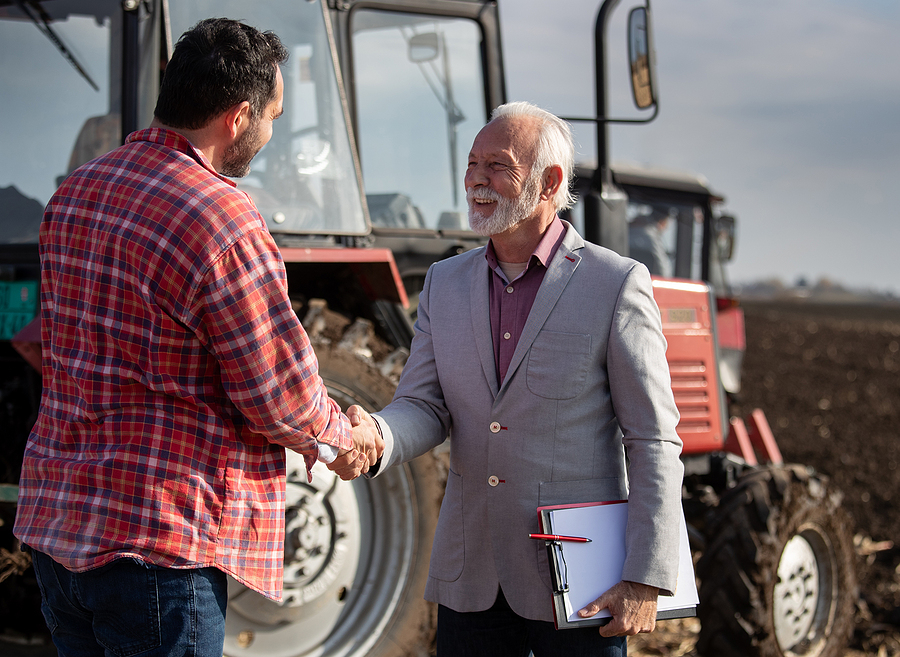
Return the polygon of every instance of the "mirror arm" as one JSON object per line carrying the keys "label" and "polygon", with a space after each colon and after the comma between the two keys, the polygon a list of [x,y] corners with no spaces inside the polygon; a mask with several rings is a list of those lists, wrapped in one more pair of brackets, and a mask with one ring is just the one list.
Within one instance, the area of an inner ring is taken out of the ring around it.
{"label": "mirror arm", "polygon": [[598,124],[612,123],[625,124],[637,124],[648,123],[654,120],[657,116],[659,112],[659,105],[657,100],[653,107],[653,113],[648,117],[640,119],[622,119],[598,117],[559,117],[567,122],[590,122]]}

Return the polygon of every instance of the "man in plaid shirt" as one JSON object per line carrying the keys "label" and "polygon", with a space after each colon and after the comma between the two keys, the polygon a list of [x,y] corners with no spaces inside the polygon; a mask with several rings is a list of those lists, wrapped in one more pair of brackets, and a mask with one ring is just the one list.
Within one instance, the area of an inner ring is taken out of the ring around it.
{"label": "man in plaid shirt", "polygon": [[374,431],[354,428],[326,392],[307,336],[290,306],[283,260],[252,201],[224,176],[246,176],[252,158],[272,136],[272,123],[282,112],[283,81],[279,67],[288,54],[278,37],[227,19],[204,20],[181,37],[166,71],[151,128],[131,134],[126,144],[74,171],[48,203],[40,231],[44,398],[23,462],[15,535],[30,548],[43,598],[43,612],[61,656],[118,654],[222,656],[227,574],[270,599],[281,599],[283,561],[286,447],[302,454],[308,466],[340,456],[343,477],[357,476],[379,457],[384,445]]}

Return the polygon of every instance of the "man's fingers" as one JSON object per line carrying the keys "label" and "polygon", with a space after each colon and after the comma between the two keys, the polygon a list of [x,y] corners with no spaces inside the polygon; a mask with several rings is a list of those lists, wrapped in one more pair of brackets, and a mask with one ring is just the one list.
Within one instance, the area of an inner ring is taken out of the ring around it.
{"label": "man's fingers", "polygon": [[612,616],[613,617],[608,624],[599,627],[599,634],[604,637],[608,637],[623,636],[631,634],[635,634],[638,632],[628,632],[621,617]]}
{"label": "man's fingers", "polygon": [[355,456],[342,471],[344,474],[338,473],[344,480],[354,479],[368,470],[368,462],[365,454],[354,450]]}
{"label": "man's fingers", "polygon": [[578,612],[579,617],[584,618],[588,618],[594,616],[602,609],[606,607],[601,605],[602,596],[594,601],[590,603],[580,610]]}
{"label": "man's fingers", "polygon": [[351,423],[351,426],[354,427],[358,426],[363,420],[365,416],[365,412],[360,406],[356,405],[351,405],[348,409],[346,414]]}
{"label": "man's fingers", "polygon": [[384,442],[373,418],[361,407],[357,405],[352,405],[346,410],[346,415],[351,425],[351,438],[353,445],[353,451],[359,456],[354,456],[351,463],[349,459],[337,463],[335,467],[329,468],[345,480],[349,480],[366,473],[378,462],[384,450]]}
{"label": "man's fingers", "polygon": [[366,453],[367,460],[369,465],[374,465],[378,461],[379,455],[377,448],[374,444],[371,449],[369,449]]}
{"label": "man's fingers", "polygon": [[359,456],[359,451],[355,449],[351,449],[343,452],[339,453],[332,463],[336,467],[347,467],[357,460]]}
{"label": "man's fingers", "polygon": [[373,466],[381,456],[384,450],[384,442],[373,418],[361,407],[354,405],[347,409],[347,416],[351,421],[353,432],[353,441],[357,449],[365,453],[369,466]]}
{"label": "man's fingers", "polygon": [[340,453],[331,463],[327,465],[328,469],[335,473],[343,480],[348,481],[354,479],[368,471],[369,465],[366,455],[354,449],[350,449]]}
{"label": "man's fingers", "polygon": [[595,607],[607,608],[612,616],[611,622],[599,628],[600,635],[605,637],[622,636],[632,636],[639,633],[653,631],[655,624],[658,588],[626,581],[622,581],[616,584],[599,598],[578,613],[583,617],[588,617],[593,614],[582,613],[588,612]]}

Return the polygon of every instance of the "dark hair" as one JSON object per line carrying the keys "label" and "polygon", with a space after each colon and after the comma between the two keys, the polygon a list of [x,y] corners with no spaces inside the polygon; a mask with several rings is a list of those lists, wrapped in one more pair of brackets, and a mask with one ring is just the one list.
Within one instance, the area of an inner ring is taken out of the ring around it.
{"label": "dark hair", "polygon": [[287,59],[288,52],[274,32],[260,32],[254,28],[237,21],[224,18],[204,19],[181,36],[166,67],[154,114],[160,122],[169,127],[193,130],[203,128],[216,116],[243,101],[250,102],[251,118],[255,120],[276,96],[276,67]]}

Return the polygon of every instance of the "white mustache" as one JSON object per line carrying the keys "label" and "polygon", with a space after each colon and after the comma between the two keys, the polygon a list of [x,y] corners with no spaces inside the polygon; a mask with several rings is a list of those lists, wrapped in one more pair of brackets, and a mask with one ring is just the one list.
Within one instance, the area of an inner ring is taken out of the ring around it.
{"label": "white mustache", "polygon": [[483,188],[479,189],[468,189],[466,195],[468,202],[479,200],[502,201],[503,197],[496,191],[488,188]]}

